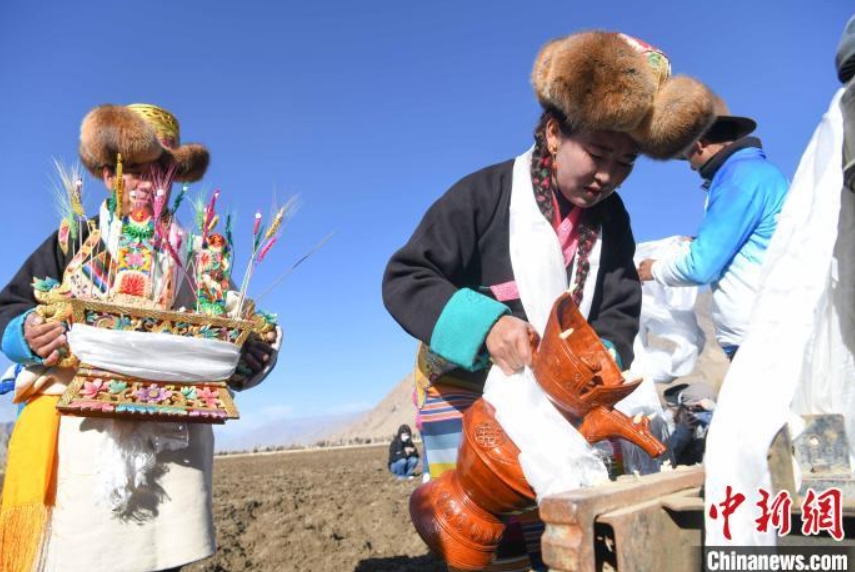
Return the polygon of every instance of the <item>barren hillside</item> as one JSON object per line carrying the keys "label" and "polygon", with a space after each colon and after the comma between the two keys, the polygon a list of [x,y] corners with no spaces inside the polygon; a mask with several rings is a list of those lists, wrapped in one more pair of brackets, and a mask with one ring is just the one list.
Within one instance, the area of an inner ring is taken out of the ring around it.
{"label": "barren hillside", "polygon": [[415,407],[413,403],[413,392],[414,386],[412,372],[395,385],[389,394],[373,409],[342,430],[334,433],[327,439],[331,442],[367,442],[391,438],[401,424],[414,425],[415,413]]}

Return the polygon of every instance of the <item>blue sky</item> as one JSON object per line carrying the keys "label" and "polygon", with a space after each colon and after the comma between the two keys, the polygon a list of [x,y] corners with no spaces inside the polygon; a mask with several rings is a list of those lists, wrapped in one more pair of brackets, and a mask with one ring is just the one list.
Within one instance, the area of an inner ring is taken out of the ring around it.
{"label": "blue sky", "polygon": [[[332,230],[336,235],[264,302],[279,315],[287,333],[278,369],[260,388],[239,397],[246,419],[344,412],[371,406],[411,369],[416,345],[384,311],[380,293],[381,276],[389,256],[406,241],[428,206],[456,180],[478,168],[516,156],[528,147],[539,111],[528,80],[536,50],[548,39],[583,29],[600,28],[633,34],[667,51],[675,71],[704,80],[727,100],[733,113],[754,116],[769,156],[789,177],[838,84],[832,62],[840,33],[853,8],[848,2],[753,2],[724,0],[715,3],[565,2],[479,2],[271,2],[175,1],[3,2],[0,6],[0,172],[4,215],[0,230],[0,283],[8,281],[32,249],[58,225],[47,195],[51,156],[75,160],[80,120],[97,103],[153,102],[173,111],[182,123],[182,140],[206,143],[213,161],[204,181],[193,189],[221,187],[223,204],[238,212],[237,243],[247,245],[255,209],[269,210],[274,191],[280,200],[299,193],[304,205],[254,279],[256,293]],[[681,163],[660,164],[642,160],[622,189],[638,241],[693,232],[702,217],[704,197],[697,176]],[[87,186],[90,213],[106,191],[91,179]]]}

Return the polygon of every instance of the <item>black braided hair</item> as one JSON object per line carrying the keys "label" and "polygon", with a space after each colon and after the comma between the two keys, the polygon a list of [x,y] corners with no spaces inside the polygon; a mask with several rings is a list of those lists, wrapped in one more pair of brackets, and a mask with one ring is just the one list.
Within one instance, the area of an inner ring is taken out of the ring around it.
{"label": "black braided hair", "polygon": [[[553,193],[560,193],[556,186],[553,174],[553,161],[547,145],[546,128],[549,119],[558,120],[563,136],[571,136],[572,132],[560,112],[554,109],[547,109],[542,113],[534,132],[534,147],[531,166],[531,178],[537,205],[544,216],[551,225],[555,216],[553,198]],[[572,283],[575,287],[572,298],[577,305],[581,304],[585,282],[590,271],[590,255],[598,237],[600,225],[599,209],[595,207],[584,212],[579,221],[579,235],[576,256],[577,261],[575,274],[572,278]]]}

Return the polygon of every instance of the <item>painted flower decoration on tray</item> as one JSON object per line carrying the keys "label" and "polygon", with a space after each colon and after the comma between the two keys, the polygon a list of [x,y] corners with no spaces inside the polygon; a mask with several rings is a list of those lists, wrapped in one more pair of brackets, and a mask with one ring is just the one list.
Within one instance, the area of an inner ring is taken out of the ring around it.
{"label": "painted flower decoration on tray", "polygon": [[84,397],[92,399],[96,398],[101,389],[103,385],[103,380],[98,379],[91,381],[85,381],[81,393]]}
{"label": "painted flower decoration on tray", "polygon": [[134,394],[138,399],[140,401],[147,403],[159,403],[168,399],[172,396],[173,391],[164,389],[152,384],[148,387],[144,387],[134,392]]}
{"label": "painted flower decoration on tray", "polygon": [[88,411],[93,411],[112,412],[115,408],[113,404],[109,402],[103,401],[98,401],[94,402],[88,402],[81,408]]}
{"label": "painted flower decoration on tray", "polygon": [[219,328],[213,327],[208,324],[206,324],[198,329],[198,333],[201,337],[206,339],[210,339],[218,337],[219,332]]}
{"label": "painted flower decoration on tray", "polygon": [[216,408],[219,395],[218,390],[211,390],[210,388],[204,387],[197,391],[197,399],[204,402],[205,406],[209,408]]}
{"label": "painted flower decoration on tray", "polygon": [[197,390],[195,386],[191,386],[189,387],[185,387],[181,389],[181,394],[188,400],[197,400]]}
{"label": "painted flower decoration on tray", "polygon": [[108,389],[111,394],[117,394],[123,392],[127,387],[127,382],[120,382],[112,379],[108,385]]}

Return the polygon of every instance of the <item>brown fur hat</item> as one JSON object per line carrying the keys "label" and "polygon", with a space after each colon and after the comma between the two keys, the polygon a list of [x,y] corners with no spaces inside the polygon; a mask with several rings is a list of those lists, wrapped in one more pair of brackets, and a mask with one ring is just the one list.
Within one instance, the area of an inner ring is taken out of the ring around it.
{"label": "brown fur hat", "polygon": [[538,99],[545,109],[560,112],[571,131],[604,130],[627,132],[638,142],[642,152],[655,159],[665,159],[677,156],[694,142],[714,119],[712,93],[703,84],[689,78],[670,78],[670,63],[662,52],[640,41],[625,35],[600,31],[591,31],[574,34],[551,42],[542,48],[535,62],[531,79]]}
{"label": "brown fur hat", "polygon": [[127,166],[157,162],[175,166],[176,180],[190,182],[201,179],[209,163],[209,154],[206,148],[199,144],[179,144],[178,122],[170,113],[157,107],[144,105],[122,106],[106,104],[97,107],[88,113],[81,124],[79,154],[82,162],[93,175],[100,178],[104,167],[115,168],[118,153],[122,155],[123,163]]}
{"label": "brown fur hat", "polygon": [[639,143],[642,152],[652,158],[663,160],[680,156],[696,140],[705,133],[715,119],[712,94],[704,84],[692,78],[684,76],[677,76],[667,81],[655,96],[653,105],[641,124],[629,134]]}

